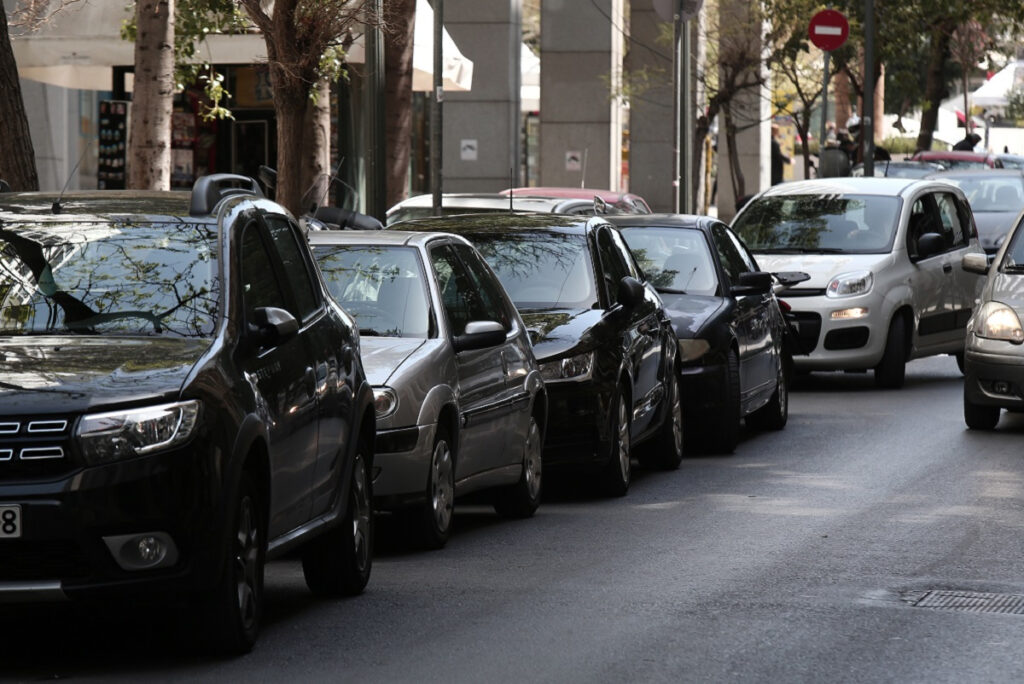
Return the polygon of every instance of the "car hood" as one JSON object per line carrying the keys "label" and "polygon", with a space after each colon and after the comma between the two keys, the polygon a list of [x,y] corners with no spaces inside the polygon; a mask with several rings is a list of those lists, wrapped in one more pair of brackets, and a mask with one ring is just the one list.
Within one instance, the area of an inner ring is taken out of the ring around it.
{"label": "car hood", "polygon": [[660,293],[665,307],[666,312],[670,319],[677,337],[684,339],[688,339],[696,337],[707,321],[711,318],[725,306],[725,299],[715,296]]}
{"label": "car hood", "polygon": [[0,337],[0,414],[52,412],[55,406],[70,412],[78,412],[101,406],[151,399],[176,397],[187,375],[211,344],[209,339],[74,337]]}
{"label": "car hood", "polygon": [[565,354],[577,347],[589,348],[596,345],[595,335],[602,326],[597,326],[603,319],[604,310],[596,309],[556,309],[540,311],[521,311],[521,316],[529,332],[538,362]]}
{"label": "car hood", "polygon": [[762,270],[771,272],[792,271],[803,271],[811,276],[809,280],[801,283],[793,289],[824,289],[832,278],[839,274],[862,270],[871,270],[877,273],[880,264],[890,259],[890,254],[783,254],[755,253],[756,260]]}
{"label": "car hood", "polygon": [[1008,233],[1015,223],[1018,213],[1014,212],[973,212],[978,231],[979,239],[982,247],[989,252],[995,251],[997,247],[996,241]]}
{"label": "car hood", "polygon": [[983,301],[997,301],[1003,303],[1012,308],[1020,314],[1024,314],[1024,275],[1003,273],[995,271],[983,297]]}
{"label": "car hood", "polygon": [[421,338],[373,337],[365,337],[360,338],[361,358],[367,378],[371,385],[385,385],[395,372],[420,348],[425,344],[426,340]]}

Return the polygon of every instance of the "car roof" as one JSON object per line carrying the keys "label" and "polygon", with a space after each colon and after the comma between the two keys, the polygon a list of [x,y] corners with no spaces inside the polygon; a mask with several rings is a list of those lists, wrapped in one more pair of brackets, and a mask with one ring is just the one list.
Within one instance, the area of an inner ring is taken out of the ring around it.
{"label": "car roof", "polygon": [[964,169],[952,169],[931,174],[925,177],[926,179],[940,180],[951,177],[960,178],[979,178],[990,177],[994,178],[1003,177],[1024,177],[1024,169],[1012,168],[990,168],[979,169],[981,168]]}
{"label": "car roof", "polygon": [[[213,221],[214,217],[194,217],[189,215],[191,194],[186,191],[93,190],[61,193],[55,192],[24,192],[0,193],[0,214],[31,216],[35,219],[50,217],[59,221],[66,221],[70,215],[77,221],[110,221],[119,217],[144,215],[164,220],[178,218],[191,223],[204,220]],[[53,207],[59,199],[59,211],[55,213]]]}
{"label": "car roof", "polygon": [[449,238],[469,244],[466,240],[460,236],[449,233],[437,231],[429,232],[416,232],[397,229],[389,230],[342,230],[310,231],[307,235],[311,245],[367,245],[390,246],[409,246],[416,247],[423,246],[432,240],[440,238]]}
{"label": "car roof", "polygon": [[[514,211],[550,211],[561,203],[553,198],[511,198],[495,193],[444,193],[441,197],[441,206],[450,209],[475,209],[501,211],[505,210]],[[429,194],[422,194],[410,197],[394,205],[387,211],[389,215],[400,209],[409,207],[418,208],[427,208],[433,206],[433,196]]]}
{"label": "car roof", "polygon": [[718,220],[712,217],[699,215],[687,214],[657,213],[659,214],[621,214],[605,216],[606,220],[620,228],[645,227],[664,227],[698,229]]}
{"label": "car roof", "polygon": [[555,232],[583,234],[590,230],[592,226],[608,223],[604,216],[596,216],[527,212],[501,213],[464,214],[414,219],[393,224],[384,231],[399,230],[445,232],[461,235],[465,234],[548,231]]}
{"label": "car roof", "polygon": [[772,186],[761,193],[758,197],[833,194],[850,194],[892,196],[903,196],[918,186],[930,184],[929,182],[914,178],[892,177],[832,177],[786,182]]}
{"label": "car roof", "polygon": [[947,151],[939,150],[928,150],[926,151],[919,151],[912,156],[911,160],[924,160],[929,161],[946,159],[950,160],[969,161],[987,161],[996,157],[989,153],[960,150],[951,150]]}

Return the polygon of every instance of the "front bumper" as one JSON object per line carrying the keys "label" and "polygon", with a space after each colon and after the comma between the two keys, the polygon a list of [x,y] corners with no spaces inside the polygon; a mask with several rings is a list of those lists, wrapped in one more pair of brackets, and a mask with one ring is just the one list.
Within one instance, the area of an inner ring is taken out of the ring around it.
{"label": "front bumper", "polygon": [[1024,410],[1024,347],[1005,342],[981,339],[968,333],[968,344],[965,351],[964,384],[965,397],[974,404]]}
{"label": "front bumper", "polygon": [[[794,368],[810,370],[856,370],[873,368],[880,362],[883,355],[892,311],[886,304],[884,297],[873,290],[866,295],[844,298],[829,298],[823,295],[800,297],[781,295],[793,309],[787,319],[794,331],[795,348],[793,352]],[[851,317],[858,311],[867,310],[867,315]]]}
{"label": "front bumper", "polygon": [[375,506],[382,509],[398,508],[425,500],[434,438],[437,428],[436,424],[377,430],[375,443],[373,491]]}
{"label": "front bumper", "polygon": [[544,466],[581,465],[603,465],[608,459],[610,438],[608,427],[611,390],[602,390],[594,381],[559,380],[546,382],[548,398],[548,428],[546,432],[543,456]]}

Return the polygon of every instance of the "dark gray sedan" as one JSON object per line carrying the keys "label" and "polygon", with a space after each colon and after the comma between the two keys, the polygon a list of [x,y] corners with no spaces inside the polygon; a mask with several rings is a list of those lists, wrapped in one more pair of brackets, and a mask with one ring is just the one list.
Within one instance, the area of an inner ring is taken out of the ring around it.
{"label": "dark gray sedan", "polygon": [[987,254],[994,255],[1014,224],[1018,214],[1024,209],[1024,169],[988,169],[986,170],[970,170],[946,171],[927,176],[927,178],[947,181],[960,187],[968,198],[975,220],[981,245]]}
{"label": "dark gray sedan", "polygon": [[483,489],[493,489],[496,512],[507,517],[528,517],[534,513],[541,498],[541,457],[547,412],[544,386],[524,324],[494,274],[472,246],[462,237],[439,233],[408,233],[400,231],[319,231],[308,233],[312,248],[333,297],[356,319],[361,337],[362,359],[376,399],[377,434],[373,485],[376,508],[409,512],[425,546],[442,547],[450,535],[454,497]]}

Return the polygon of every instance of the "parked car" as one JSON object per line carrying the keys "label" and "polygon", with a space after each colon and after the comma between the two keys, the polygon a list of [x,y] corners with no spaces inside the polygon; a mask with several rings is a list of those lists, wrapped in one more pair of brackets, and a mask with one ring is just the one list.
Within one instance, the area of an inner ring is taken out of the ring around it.
{"label": "parked car", "polygon": [[[947,168],[940,163],[928,161],[909,161],[883,160],[874,162],[874,177],[888,177],[921,178],[933,173],[940,172]],[[850,176],[861,178],[864,174],[863,163],[857,163],[852,167]]]}
{"label": "parked car", "polygon": [[[441,216],[448,216],[469,213],[485,213],[540,212],[564,214],[591,215],[606,213],[610,210],[601,200],[596,201],[593,195],[586,197],[517,197],[495,193],[444,193],[441,198]],[[387,211],[386,224],[390,225],[402,221],[435,216],[432,194],[426,194],[411,197],[396,204]]]}
{"label": "parked car", "polygon": [[963,412],[966,425],[971,429],[990,430],[998,425],[1002,408],[1019,412],[1024,409],[1024,333],[1021,322],[1024,311],[1024,214],[1018,220],[990,267],[985,258],[975,254],[964,255],[962,262],[963,270],[988,277],[977,308],[967,326],[965,354]]}
{"label": "parked car", "polygon": [[371,573],[373,534],[370,497],[374,436],[373,397],[359,358],[359,338],[352,319],[331,299],[295,221],[283,207],[262,198],[254,181],[235,175],[200,177],[191,193],[118,191],[0,194],[0,345],[4,380],[0,387],[0,600],[113,599],[141,596],[183,603],[201,634],[227,652],[247,652],[256,639],[264,604],[264,561],[298,551],[309,588],[316,594],[335,596],[361,593]]}
{"label": "parked car", "polygon": [[652,448],[638,451],[643,463],[664,468],[678,467],[683,454],[683,432],[679,386],[676,370],[677,343],[659,296],[643,277],[620,233],[603,218],[552,214],[478,214],[405,222],[401,229],[458,233],[471,241],[496,274],[530,330],[533,345],[547,389],[549,424],[558,427],[547,432],[543,455],[544,467],[575,466],[597,472],[607,494],[624,496],[631,482],[631,457],[640,444],[649,441]]}
{"label": "parked car", "polygon": [[962,271],[959,260],[967,253],[982,253],[967,198],[959,188],[941,181],[892,178],[830,178],[790,183],[769,188],[750,201],[731,223],[764,269],[772,271],[804,271],[812,278],[779,294],[790,304],[799,331],[793,364],[797,370],[874,370],[875,383],[882,387],[902,387],[906,361],[935,354],[954,354],[962,364],[964,330],[980,286],[977,276]]}
{"label": "parked car", "polygon": [[531,517],[541,501],[541,455],[546,422],[546,394],[525,326],[497,279],[468,241],[455,235],[390,231],[321,231],[308,233],[313,252],[335,299],[356,319],[361,334],[363,359],[375,395],[377,434],[373,487],[376,507],[387,510],[408,510],[426,547],[442,547],[450,535],[455,497],[483,489],[493,489],[495,511],[509,517]]}
{"label": "parked car", "polygon": [[995,155],[1001,163],[1003,168],[1024,169],[1024,156],[1010,153],[996,153]]}
{"label": "parked car", "polygon": [[958,186],[963,190],[971,206],[977,227],[980,242],[985,252],[993,256],[1016,221],[1018,215],[1024,208],[1024,170],[1014,169],[953,170],[931,175],[926,178],[946,181]]}
{"label": "parked car", "polygon": [[997,155],[981,152],[951,150],[947,151],[938,150],[918,151],[910,157],[910,161],[924,161],[940,163],[948,169],[993,168],[1003,168],[1003,163]]}
{"label": "parked car", "polygon": [[735,234],[722,222],[707,216],[657,214],[608,217],[609,221],[618,227],[645,275],[660,294],[678,339],[686,442],[696,450],[730,453],[736,446],[741,419],[750,427],[778,430],[785,426],[788,416],[788,391],[792,360],[787,341],[786,324],[774,294],[772,274],[759,271],[756,261]]}
{"label": "parked car", "polygon": [[[603,210],[596,212],[602,214],[613,214],[617,213],[634,214],[648,214],[652,213],[646,201],[641,197],[635,194],[602,189],[567,187],[543,187],[521,187],[504,189],[500,194],[504,196],[561,199],[576,199],[592,205],[597,200],[598,207],[603,205]],[[589,212],[561,212],[564,213],[590,213]]]}

